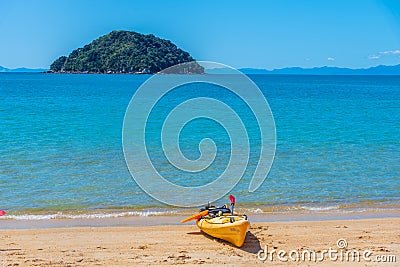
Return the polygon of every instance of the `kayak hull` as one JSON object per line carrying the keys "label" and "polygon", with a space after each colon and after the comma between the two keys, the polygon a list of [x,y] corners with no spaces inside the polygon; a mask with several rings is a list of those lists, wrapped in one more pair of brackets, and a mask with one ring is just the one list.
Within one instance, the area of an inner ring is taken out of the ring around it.
{"label": "kayak hull", "polygon": [[199,219],[196,223],[200,230],[209,235],[226,241],[238,247],[242,246],[245,240],[246,234],[250,227],[250,224],[246,217],[242,216],[234,216],[234,222],[230,221],[231,216],[220,216],[222,217],[210,218],[211,219],[205,218]]}

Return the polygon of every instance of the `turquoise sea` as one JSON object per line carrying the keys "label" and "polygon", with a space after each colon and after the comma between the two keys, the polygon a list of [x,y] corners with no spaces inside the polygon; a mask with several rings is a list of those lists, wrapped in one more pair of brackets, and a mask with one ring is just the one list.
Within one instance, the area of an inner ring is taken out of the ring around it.
{"label": "turquoise sea", "polygon": [[[206,174],[197,176],[180,172],[169,166],[159,147],[159,129],[169,110],[181,102],[192,97],[207,96],[215,98],[235,108],[254,139],[250,141],[253,147],[248,168],[243,178],[232,192],[242,207],[259,211],[291,211],[296,210],[319,211],[359,211],[371,209],[399,209],[400,198],[400,76],[323,76],[249,75],[259,87],[268,101],[275,119],[277,139],[276,156],[267,179],[256,192],[249,193],[247,189],[255,164],[259,134],[254,127],[254,117],[246,107],[226,91],[206,85],[181,88],[160,102],[157,110],[150,118],[149,153],[156,167],[176,184],[195,186],[210,182],[221,173],[229,158],[229,139],[221,126],[205,119],[192,123],[182,134],[182,148],[186,157],[196,159],[199,155],[197,144],[204,137],[213,138],[218,148],[217,159]],[[128,212],[123,214],[149,214],[167,211],[169,207],[146,195],[132,179],[126,165],[122,148],[122,125],[126,109],[133,94],[150,75],[89,75],[14,74],[0,73],[0,207],[16,218],[28,215],[77,214]],[[192,197],[202,198],[200,194]]]}

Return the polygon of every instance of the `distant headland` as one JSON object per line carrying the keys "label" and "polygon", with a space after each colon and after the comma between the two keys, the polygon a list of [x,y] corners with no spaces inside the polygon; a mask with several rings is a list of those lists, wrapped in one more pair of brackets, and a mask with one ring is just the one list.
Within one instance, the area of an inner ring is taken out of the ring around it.
{"label": "distant headland", "polygon": [[390,66],[381,65],[373,67],[367,68],[361,68],[357,69],[334,67],[330,67],[326,66],[322,67],[306,68],[294,67],[290,67],[279,69],[275,69],[271,70],[250,68],[244,68],[240,69],[243,73],[248,74],[267,74],[290,75],[400,75],[400,64],[396,65]]}
{"label": "distant headland", "polygon": [[189,68],[181,69],[182,73],[204,73],[204,68],[197,64],[191,55],[187,52],[179,48],[169,40],[162,39],[150,34],[146,35],[130,31],[117,30],[102,36],[81,48],[76,49],[67,56],[62,56],[55,60],[50,66],[49,73],[104,73],[115,74],[120,73],[147,74],[156,73],[167,68],[181,63],[192,62]]}

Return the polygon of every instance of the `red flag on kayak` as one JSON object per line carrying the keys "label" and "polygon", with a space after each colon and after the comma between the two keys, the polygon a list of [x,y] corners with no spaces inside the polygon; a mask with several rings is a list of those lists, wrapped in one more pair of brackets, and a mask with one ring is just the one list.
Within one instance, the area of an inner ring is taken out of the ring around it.
{"label": "red flag on kayak", "polygon": [[231,203],[235,204],[235,197],[232,195],[230,195],[229,198]]}
{"label": "red flag on kayak", "polygon": [[6,212],[4,210],[0,210],[0,216],[2,216],[6,214]]}

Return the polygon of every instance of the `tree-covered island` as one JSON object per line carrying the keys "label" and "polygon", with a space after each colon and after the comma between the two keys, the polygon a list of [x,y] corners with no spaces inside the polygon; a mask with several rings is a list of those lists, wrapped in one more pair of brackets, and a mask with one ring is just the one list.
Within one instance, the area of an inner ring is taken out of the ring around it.
{"label": "tree-covered island", "polygon": [[[114,31],[102,36],[88,44],[71,52],[69,56],[62,56],[57,59],[51,64],[49,72],[54,73],[156,73],[169,67],[182,63],[195,61],[188,52],[182,50],[170,41],[156,37],[151,34],[146,35],[135,32],[119,30]],[[189,66],[191,67],[181,70],[185,73],[204,73],[204,68],[195,62]]]}

